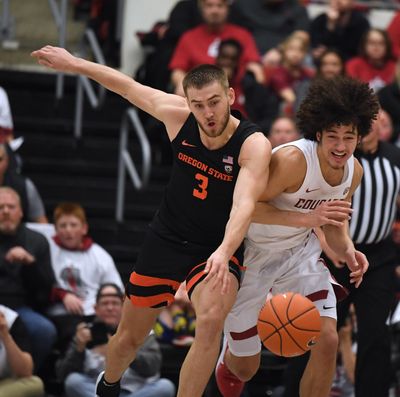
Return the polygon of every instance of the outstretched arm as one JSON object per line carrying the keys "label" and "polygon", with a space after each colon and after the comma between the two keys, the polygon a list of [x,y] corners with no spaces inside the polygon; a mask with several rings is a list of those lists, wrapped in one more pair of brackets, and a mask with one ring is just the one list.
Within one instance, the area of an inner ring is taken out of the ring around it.
{"label": "outstretched arm", "polygon": [[253,214],[252,221],[256,223],[287,226],[312,228],[322,226],[328,224],[335,226],[342,226],[346,220],[348,220],[352,212],[350,201],[340,200],[322,203],[314,210],[305,213],[293,211],[280,210],[268,203],[260,202],[256,204],[256,208]]}
{"label": "outstretched arm", "polygon": [[289,145],[276,151],[272,154],[268,184],[260,200],[256,205],[252,218],[252,222],[263,224],[311,228],[327,224],[331,224],[337,226],[341,226],[344,220],[348,219],[351,212],[350,203],[346,201],[340,200],[332,202],[325,202],[309,213],[304,213],[297,211],[281,210],[268,203],[283,192],[290,193],[298,191],[302,184],[306,174],[307,166],[304,155],[297,147]]}
{"label": "outstretched arm", "polygon": [[79,74],[86,76],[102,85],[106,88],[120,95],[139,108],[161,121],[166,125],[169,136],[171,140],[174,138],[187,117],[189,113],[186,100],[182,97],[166,93],[141,84],[130,77],[112,68],[82,59],[74,56],[64,49],[58,47],[46,46],[30,54],[37,59],[39,64],[63,72],[67,72]]}
{"label": "outstretched arm", "polygon": [[255,208],[255,204],[264,190],[268,180],[268,166],[270,161],[271,151],[271,147],[269,142],[262,133],[256,133],[247,138],[242,147],[239,159],[239,162],[241,167],[234,191],[232,207],[229,220],[226,226],[224,238],[217,250],[209,257],[205,270],[208,274],[205,280],[206,283],[215,276],[216,283],[222,283],[222,293],[226,293],[229,286],[229,272],[227,264],[232,256],[243,240],[251,221],[251,216]]}
{"label": "outstretched arm", "polygon": [[346,221],[344,226],[338,227],[327,225],[323,227],[324,234],[326,238],[326,242],[335,254],[337,259],[335,264],[340,263],[345,263],[350,270],[350,282],[355,284],[357,289],[363,280],[363,274],[368,270],[369,264],[365,255],[361,252],[355,249],[354,245],[349,236],[348,226],[348,222]]}
{"label": "outstretched arm", "polygon": [[[328,225],[323,226],[323,229],[327,244],[337,255],[340,261],[345,263],[351,271],[350,275],[351,281],[357,288],[362,281],[363,275],[367,270],[369,265],[364,254],[356,250],[349,234],[349,228],[348,221],[345,221],[343,226],[339,227]],[[354,192],[359,185],[363,174],[362,167],[356,159],[355,162],[354,175],[351,188],[349,194],[346,199],[350,201]]]}

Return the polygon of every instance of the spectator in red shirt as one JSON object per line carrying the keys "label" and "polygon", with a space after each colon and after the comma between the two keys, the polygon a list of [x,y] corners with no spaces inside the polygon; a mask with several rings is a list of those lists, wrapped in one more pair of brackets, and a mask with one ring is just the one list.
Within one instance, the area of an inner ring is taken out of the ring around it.
{"label": "spectator in red shirt", "polygon": [[388,34],[391,40],[392,44],[393,55],[397,58],[400,58],[400,11],[398,11],[394,16],[389,25],[387,29]]}
{"label": "spectator in red shirt", "polygon": [[179,41],[172,58],[169,66],[172,73],[171,76],[172,83],[176,94],[183,95],[182,81],[187,72],[192,68],[201,64],[207,63],[214,64],[217,55],[220,42],[225,39],[236,39],[242,46],[243,52],[240,58],[239,69],[238,73],[239,77],[243,77],[246,70],[251,70],[255,75],[257,80],[261,82],[264,76],[260,62],[260,55],[258,51],[254,40],[249,32],[243,28],[227,22],[229,11],[229,0],[199,0],[199,5],[204,23],[196,27],[185,32]]}
{"label": "spectator in red shirt", "polygon": [[393,81],[395,74],[395,62],[392,55],[391,44],[390,40],[386,32],[380,29],[372,28],[363,36],[360,47],[360,55],[349,60],[346,65],[346,74],[354,78],[357,78],[365,83],[369,83],[370,87],[376,91]]}

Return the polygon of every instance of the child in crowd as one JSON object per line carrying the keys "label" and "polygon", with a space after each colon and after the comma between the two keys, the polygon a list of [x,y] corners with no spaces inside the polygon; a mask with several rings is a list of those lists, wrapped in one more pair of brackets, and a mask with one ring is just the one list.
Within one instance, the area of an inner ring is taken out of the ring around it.
{"label": "child in crowd", "polygon": [[266,71],[267,77],[270,85],[277,95],[281,98],[282,104],[281,108],[283,115],[292,116],[294,111],[294,104],[296,100],[296,93],[297,87],[302,81],[311,79],[314,74],[312,70],[304,66],[304,62],[308,51],[308,43],[303,35],[301,35],[294,33],[287,38],[281,45],[282,57],[281,65],[275,68]]}
{"label": "child in crowd", "polygon": [[50,241],[52,263],[58,286],[53,291],[53,298],[54,302],[48,313],[56,325],[59,331],[59,340],[62,346],[64,341],[69,339],[73,335],[76,325],[84,319],[95,314],[94,308],[96,301],[96,294],[100,285],[107,282],[117,284],[122,290],[123,284],[112,257],[100,246],[93,241],[88,235],[88,225],[84,209],[78,203],[61,203],[54,209],[54,221],[56,233]]}

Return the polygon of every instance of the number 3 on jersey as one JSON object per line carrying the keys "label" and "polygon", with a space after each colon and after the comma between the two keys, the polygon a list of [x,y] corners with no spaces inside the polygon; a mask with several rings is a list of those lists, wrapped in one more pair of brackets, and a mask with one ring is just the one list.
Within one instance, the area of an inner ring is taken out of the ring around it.
{"label": "number 3 on jersey", "polygon": [[195,174],[195,179],[199,181],[198,186],[198,188],[193,190],[193,196],[194,196],[202,200],[206,199],[208,193],[206,189],[207,189],[208,185],[208,177],[203,175],[199,173]]}

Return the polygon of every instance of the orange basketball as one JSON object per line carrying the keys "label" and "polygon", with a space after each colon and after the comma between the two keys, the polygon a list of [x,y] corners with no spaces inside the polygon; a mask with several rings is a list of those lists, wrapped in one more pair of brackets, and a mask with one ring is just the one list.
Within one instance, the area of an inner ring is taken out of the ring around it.
{"label": "orange basketball", "polygon": [[266,348],[276,355],[288,357],[301,355],[308,351],[316,342],[319,336],[321,327],[319,312],[312,301],[298,293],[288,292],[287,293],[276,295],[271,299],[267,300],[260,312],[257,327],[259,337]]}

